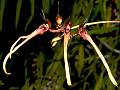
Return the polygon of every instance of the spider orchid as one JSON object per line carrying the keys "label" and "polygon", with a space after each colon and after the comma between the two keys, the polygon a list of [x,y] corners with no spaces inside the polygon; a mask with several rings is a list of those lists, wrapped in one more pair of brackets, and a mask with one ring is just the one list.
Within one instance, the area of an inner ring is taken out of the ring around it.
{"label": "spider orchid", "polygon": [[108,73],[108,75],[112,83],[116,86],[118,85],[112,74],[110,69],[104,57],[97,46],[94,42],[91,37],[86,30],[85,27],[79,27],[78,30],[79,37],[80,35],[83,39],[88,41],[94,48],[98,55],[101,59]]}
{"label": "spider orchid", "polygon": [[[104,57],[99,49],[92,39],[91,37],[86,30],[86,26],[94,25],[97,24],[112,23],[120,23],[120,21],[98,21],[100,22],[95,22],[87,23],[81,26],[79,25],[77,25],[70,28],[73,29],[78,28],[78,30],[77,34],[85,40],[87,40],[94,48],[98,55],[102,61],[108,73],[108,75],[112,83],[116,86],[118,86],[118,85],[112,74],[110,69]],[[64,60],[65,64],[66,76],[68,85],[71,85],[71,81],[69,73],[68,61],[67,63],[68,60],[67,59],[67,47],[68,41],[70,37],[70,29],[69,32],[65,33],[64,34]],[[61,37],[57,37],[53,39],[52,42],[56,42],[55,45],[57,42],[57,41],[61,39]]]}
{"label": "spider orchid", "polygon": [[[118,85],[112,74],[110,69],[104,57],[94,42],[91,37],[86,30],[86,26],[95,25],[95,24],[108,23],[120,23],[120,21],[99,21],[101,22],[97,22],[87,23],[82,26],[78,25],[71,27],[71,23],[69,22],[67,23],[63,26],[56,30],[50,28],[48,24],[43,24],[39,26],[39,28],[34,31],[30,34],[26,36],[23,36],[19,37],[17,41],[15,41],[15,43],[11,46],[10,51],[6,56],[3,62],[3,68],[4,72],[8,75],[12,74],[8,72],[7,72],[6,68],[6,64],[8,59],[12,57],[10,56],[18,49],[28,41],[32,38],[35,37],[35,36],[40,34],[41,35],[48,31],[52,32],[53,33],[58,33],[63,32],[64,38],[64,58],[65,68],[67,83],[68,85],[72,85],[70,77],[68,62],[67,57],[67,47],[68,41],[70,37],[71,33],[70,32],[71,29],[75,29],[78,28],[78,32],[75,35],[77,34],[85,40],[87,40],[94,48],[98,55],[101,59],[108,73],[108,75],[112,83],[116,86]],[[58,36],[52,40],[53,45],[55,42],[56,44],[58,40],[62,39],[62,38]],[[25,40],[16,46],[16,45],[20,40],[21,39],[25,39]],[[54,44],[53,46],[55,46]]]}

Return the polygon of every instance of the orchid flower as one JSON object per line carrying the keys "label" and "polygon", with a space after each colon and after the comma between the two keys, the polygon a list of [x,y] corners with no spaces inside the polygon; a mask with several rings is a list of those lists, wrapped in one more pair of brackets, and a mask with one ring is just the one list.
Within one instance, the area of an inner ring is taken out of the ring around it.
{"label": "orchid flower", "polygon": [[[64,58],[65,68],[67,83],[68,85],[72,85],[70,77],[69,67],[67,57],[67,47],[69,39],[71,35],[70,31],[71,29],[75,29],[78,28],[78,32],[74,35],[78,35],[77,34],[85,40],[87,40],[94,48],[98,55],[101,59],[108,73],[108,75],[112,83],[116,86],[118,85],[112,74],[110,69],[104,57],[100,51],[97,46],[94,42],[91,37],[86,30],[86,26],[95,25],[95,24],[110,23],[120,23],[120,21],[98,21],[100,22],[95,22],[87,23],[82,26],[78,25],[71,27],[71,23],[69,22],[67,23],[63,26],[56,30],[50,28],[48,24],[43,24],[39,26],[39,28],[34,31],[30,34],[26,36],[23,36],[19,37],[17,41],[15,41],[15,43],[11,46],[10,51],[6,56],[3,62],[3,68],[4,72],[8,75],[12,74],[8,72],[7,72],[6,68],[6,64],[8,59],[12,57],[10,56],[23,45],[32,38],[35,37],[35,36],[40,34],[41,35],[48,31],[52,32],[53,33],[58,33],[63,32],[64,40]],[[54,38],[52,41],[52,46],[54,47],[56,45],[57,41],[62,39],[62,38],[58,36],[59,37]],[[25,39],[24,41],[19,44],[17,46],[17,44],[20,40],[21,39]]]}
{"label": "orchid flower", "polygon": [[[83,39],[88,41],[94,48],[98,55],[101,59],[108,73],[108,75],[112,83],[116,86],[118,86],[118,85],[112,74],[110,69],[104,57],[99,49],[92,39],[90,35],[88,33],[85,28],[85,26],[82,26],[78,28],[78,35],[82,37]],[[90,25],[91,23],[87,24],[85,25]],[[93,24],[95,24],[94,22]],[[111,23],[111,22],[110,21],[110,23]]]}

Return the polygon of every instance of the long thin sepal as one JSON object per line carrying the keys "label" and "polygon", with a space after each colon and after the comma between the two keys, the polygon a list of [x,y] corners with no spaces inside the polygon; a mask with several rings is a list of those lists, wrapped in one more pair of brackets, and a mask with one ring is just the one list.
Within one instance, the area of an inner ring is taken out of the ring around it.
{"label": "long thin sepal", "polygon": [[[3,62],[3,68],[4,72],[8,75],[12,74],[10,73],[8,73],[6,69],[6,65],[7,61],[9,58],[10,56],[11,58],[11,55],[23,45],[32,38],[38,34],[35,32],[32,33],[32,34],[21,43],[15,47],[14,48],[14,44],[13,47],[12,48],[5,58]],[[13,43],[15,44],[17,43]]]}
{"label": "long thin sepal", "polygon": [[66,34],[65,32],[64,37],[64,57],[65,69],[66,75],[67,83],[69,86],[72,85],[71,82],[70,75],[68,62],[67,57],[67,49],[68,41],[70,36],[70,32]]}
{"label": "long thin sepal", "polygon": [[98,55],[101,59],[108,73],[108,75],[112,83],[116,86],[118,86],[118,85],[112,74],[110,69],[104,57],[100,51],[97,46],[94,42],[90,36],[91,35],[87,35],[85,36],[89,39],[86,39],[89,41],[96,51]]}
{"label": "long thin sepal", "polygon": [[78,33],[84,40],[85,40],[89,41],[96,51],[98,55],[101,59],[108,73],[108,75],[112,83],[116,86],[118,86],[118,85],[112,74],[110,69],[104,57],[97,46],[94,42],[91,37],[83,26],[81,26],[80,28],[79,26]]}
{"label": "long thin sepal", "polygon": [[[97,21],[99,22],[94,22],[86,23],[85,22],[84,27],[93,25],[100,24],[101,24],[114,23],[120,23],[120,21]],[[80,27],[80,25],[76,25],[76,26],[71,27],[71,29],[75,29],[79,27]]]}

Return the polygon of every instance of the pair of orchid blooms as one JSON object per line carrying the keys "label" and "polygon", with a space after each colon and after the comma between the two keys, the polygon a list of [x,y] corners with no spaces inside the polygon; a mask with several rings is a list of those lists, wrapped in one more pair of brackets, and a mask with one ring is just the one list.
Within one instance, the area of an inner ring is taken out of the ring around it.
{"label": "pair of orchid blooms", "polygon": [[[43,24],[41,25],[34,31],[30,34],[26,36],[22,36],[17,39],[19,40],[16,40],[12,46],[11,45],[10,51],[6,56],[3,62],[3,69],[6,74],[9,75],[12,73],[8,72],[7,73],[6,66],[7,61],[10,57],[11,60],[11,55],[23,45],[32,38],[36,36],[37,35],[42,35],[47,32],[50,31],[48,32],[57,33],[61,33],[59,32],[63,33],[63,35],[61,36],[56,36],[58,37],[53,38],[51,42],[52,42],[52,46],[55,46],[57,42],[57,41],[62,39],[62,37],[63,36],[64,36],[64,58],[65,68],[67,83],[68,85],[72,85],[70,77],[69,67],[67,57],[67,45],[69,40],[71,36],[71,30],[74,29],[78,28],[78,29],[75,35],[78,35],[83,38],[83,39],[88,41],[94,48],[98,55],[102,61],[108,73],[108,75],[112,83],[116,86],[118,86],[118,85],[112,74],[110,69],[104,57],[97,46],[96,45],[89,34],[88,33],[86,29],[86,25],[87,26],[98,24],[111,23],[120,23],[120,21],[102,21],[96,22],[86,23],[80,26],[80,25],[73,26],[72,28],[71,23],[72,22],[68,22],[63,25],[60,23],[62,23],[62,19],[59,15],[59,17],[57,17],[57,29],[55,30],[56,29],[51,29],[48,23],[47,24]],[[19,39],[24,39],[22,43],[21,41],[21,43],[17,45],[17,43],[21,40]]]}

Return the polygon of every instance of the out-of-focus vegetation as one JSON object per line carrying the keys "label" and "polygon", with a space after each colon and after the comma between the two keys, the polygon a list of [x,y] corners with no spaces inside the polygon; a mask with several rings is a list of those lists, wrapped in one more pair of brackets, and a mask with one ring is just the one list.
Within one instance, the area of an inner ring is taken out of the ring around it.
{"label": "out-of-focus vegetation", "polygon": [[[66,83],[64,63],[63,60],[63,40],[59,41],[55,47],[51,47],[50,41],[55,37],[55,34],[49,33],[49,32],[42,36],[37,36],[31,40],[18,50],[12,57],[7,64],[7,68],[13,75],[8,76],[3,72],[2,67],[2,63],[6,54],[8,53],[11,46],[18,37],[29,34],[37,28],[40,24],[46,23],[42,11],[42,9],[45,15],[45,18],[50,20],[52,24],[51,28],[55,28],[55,18],[58,13],[58,0],[13,0],[15,1],[7,0],[0,0],[0,90],[10,89],[11,90],[52,90],[116,90],[117,88],[111,82],[108,76],[105,68],[91,45],[86,41],[77,36],[72,38],[69,42],[68,49],[68,58],[72,83],[73,85],[69,87]],[[63,0],[59,0],[59,13],[63,18],[63,23],[69,20],[71,21],[73,26],[75,25],[82,24],[88,22],[107,20],[120,20],[120,0]],[[115,78],[119,84],[120,82],[120,51],[119,47],[120,43],[120,28],[119,24],[102,24],[98,25],[91,26],[87,28],[91,36],[102,52],[106,59]],[[72,30],[72,34],[76,32],[76,30]],[[119,85],[118,89],[120,89]]]}

